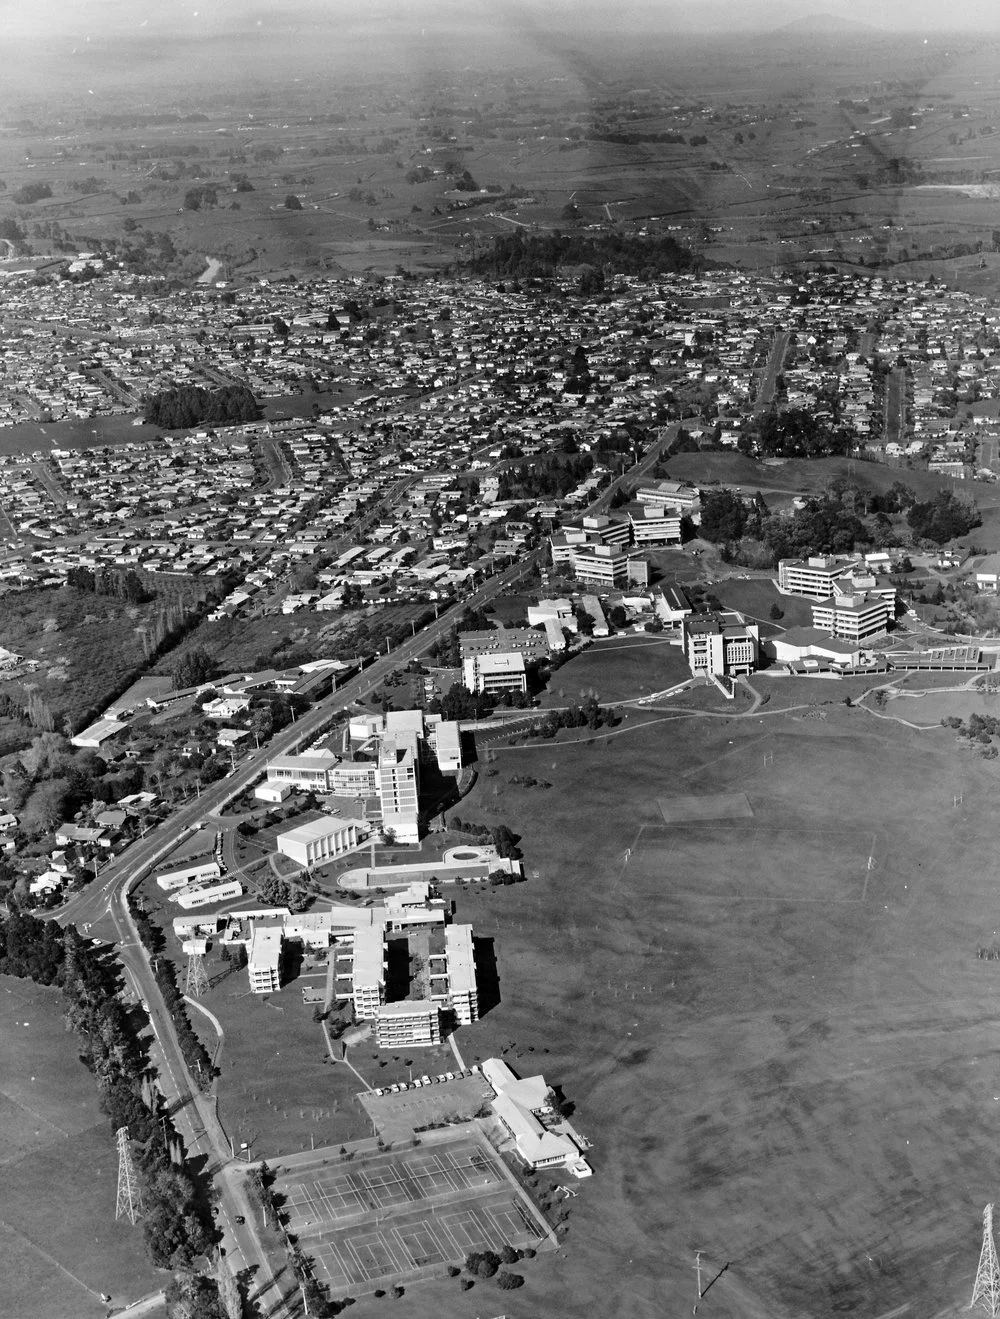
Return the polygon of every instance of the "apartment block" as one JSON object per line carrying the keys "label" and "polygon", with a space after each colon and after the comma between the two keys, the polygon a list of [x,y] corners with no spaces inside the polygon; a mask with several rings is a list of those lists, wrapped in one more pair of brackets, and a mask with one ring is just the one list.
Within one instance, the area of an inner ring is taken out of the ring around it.
{"label": "apartment block", "polygon": [[247,962],[250,991],[255,994],[267,994],[280,990],[283,931],[280,921],[272,925],[263,925],[255,921],[247,950]]}
{"label": "apartment block", "polygon": [[627,506],[627,511],[634,544],[638,546],[673,544],[681,544],[681,515],[673,509],[653,504],[636,502]]}
{"label": "apartment block", "polygon": [[352,998],[355,1015],[360,1019],[372,1019],[376,1017],[385,997],[385,945],[384,928],[380,925],[360,928],[353,934]]}
{"label": "apartment block", "polygon": [[417,759],[411,746],[400,747],[395,738],[385,738],[381,743],[378,762],[379,790],[383,827],[392,830],[399,842],[419,842],[419,824]]}

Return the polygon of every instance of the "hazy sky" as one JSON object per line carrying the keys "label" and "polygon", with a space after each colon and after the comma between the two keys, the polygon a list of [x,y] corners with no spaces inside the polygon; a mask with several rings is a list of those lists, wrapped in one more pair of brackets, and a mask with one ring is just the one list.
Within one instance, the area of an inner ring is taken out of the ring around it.
{"label": "hazy sky", "polygon": [[931,31],[951,28],[1000,31],[1000,0],[684,0],[492,0],[357,0],[0,0],[0,56],[3,43],[44,42],[54,37],[74,41],[106,36],[121,29],[182,37],[204,29],[215,32],[231,27],[279,30],[302,21],[392,21],[393,11],[432,22],[460,12],[466,23],[479,13],[490,26],[507,10],[527,12],[540,26],[572,24],[585,14],[590,26],[640,22],[644,26],[727,32],[736,29],[770,28],[809,14],[829,14],[885,28]]}

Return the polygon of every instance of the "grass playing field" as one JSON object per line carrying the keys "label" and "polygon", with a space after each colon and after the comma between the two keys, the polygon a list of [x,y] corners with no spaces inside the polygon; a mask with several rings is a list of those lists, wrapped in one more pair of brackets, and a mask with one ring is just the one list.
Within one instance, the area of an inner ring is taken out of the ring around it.
{"label": "grass playing field", "polygon": [[77,1058],[75,1039],[64,1031],[61,995],[17,978],[0,977],[0,1275],[4,1280],[0,1313],[18,1319],[88,1319],[108,1313],[100,1298],[102,1290],[121,1306],[160,1289],[164,1278],[147,1263],[140,1227],[115,1221],[117,1158],[112,1131],[99,1108],[94,1080]]}

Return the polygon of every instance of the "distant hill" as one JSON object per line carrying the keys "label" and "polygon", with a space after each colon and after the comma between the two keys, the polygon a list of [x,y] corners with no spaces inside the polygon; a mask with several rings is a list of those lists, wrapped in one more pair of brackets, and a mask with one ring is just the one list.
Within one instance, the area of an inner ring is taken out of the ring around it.
{"label": "distant hill", "polygon": [[819,13],[802,16],[774,30],[780,34],[810,36],[830,36],[874,33],[883,30],[867,23],[827,13]]}

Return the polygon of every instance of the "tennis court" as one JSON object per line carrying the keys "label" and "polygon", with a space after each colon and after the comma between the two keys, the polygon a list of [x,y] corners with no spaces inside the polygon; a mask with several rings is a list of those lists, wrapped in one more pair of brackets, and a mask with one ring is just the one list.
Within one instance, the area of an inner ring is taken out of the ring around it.
{"label": "tennis court", "polygon": [[290,1233],[298,1238],[304,1253],[313,1260],[316,1279],[333,1291],[362,1290],[463,1260],[468,1252],[505,1246],[540,1248],[548,1238],[548,1227],[519,1188],[510,1181],[492,1148],[474,1134],[462,1133],[451,1139],[397,1151],[378,1151],[349,1158],[324,1152],[284,1173],[279,1168],[273,1191],[282,1199]]}

